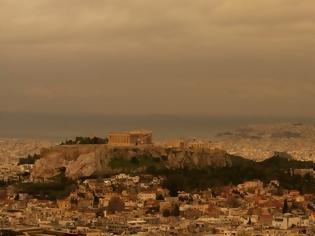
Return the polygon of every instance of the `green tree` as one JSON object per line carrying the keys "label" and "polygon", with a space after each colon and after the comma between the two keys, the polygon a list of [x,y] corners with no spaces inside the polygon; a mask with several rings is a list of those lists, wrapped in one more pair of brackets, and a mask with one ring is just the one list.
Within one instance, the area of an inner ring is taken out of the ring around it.
{"label": "green tree", "polygon": [[284,214],[289,212],[288,202],[286,198],[284,201],[284,202],[282,210],[283,215]]}
{"label": "green tree", "polygon": [[170,215],[170,210],[168,209],[164,209],[162,213],[163,217],[170,217],[171,213]]}
{"label": "green tree", "polygon": [[111,198],[108,205],[107,209],[109,213],[114,213],[123,211],[125,207],[125,205],[123,201],[120,197],[115,196]]}
{"label": "green tree", "polygon": [[180,214],[180,209],[178,204],[175,204],[173,208],[172,215],[176,217],[178,217]]}

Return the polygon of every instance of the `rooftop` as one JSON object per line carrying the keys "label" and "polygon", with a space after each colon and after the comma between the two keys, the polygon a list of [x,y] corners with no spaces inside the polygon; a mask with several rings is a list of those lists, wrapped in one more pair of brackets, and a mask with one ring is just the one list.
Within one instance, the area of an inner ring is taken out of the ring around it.
{"label": "rooftop", "polygon": [[133,130],[131,131],[112,131],[109,133],[110,135],[119,134],[124,134],[137,135],[142,134],[146,135],[148,134],[152,134],[152,131],[144,130]]}

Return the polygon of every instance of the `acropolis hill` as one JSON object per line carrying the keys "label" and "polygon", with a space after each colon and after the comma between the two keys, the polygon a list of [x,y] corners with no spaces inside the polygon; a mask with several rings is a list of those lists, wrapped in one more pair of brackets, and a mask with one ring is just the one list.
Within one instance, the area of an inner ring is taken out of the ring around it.
{"label": "acropolis hill", "polygon": [[204,150],[200,149],[192,150],[186,150],[170,149],[152,145],[123,147],[117,147],[109,145],[63,145],[44,150],[41,154],[42,158],[36,162],[32,171],[32,176],[35,178],[48,178],[58,174],[58,168],[65,167],[66,169],[66,174],[69,178],[76,179],[82,177],[87,177],[93,175],[97,175],[112,174],[120,172],[122,170],[111,168],[110,161],[116,158],[123,158],[129,160],[135,157],[147,157],[154,158],[158,161],[161,159],[165,160],[165,164],[170,168],[181,168],[187,166],[193,167],[216,166],[224,167],[231,164],[227,153],[224,151],[216,149],[212,150]]}
{"label": "acropolis hill", "polygon": [[[194,139],[190,141],[181,139],[175,140],[168,142],[156,144],[147,144],[137,145],[133,143],[127,145],[119,146],[119,142],[106,145],[82,145],[56,146],[47,150],[42,152],[42,158],[36,162],[32,172],[34,178],[41,177],[46,178],[55,175],[59,167],[65,167],[67,176],[73,179],[95,175],[113,174],[123,170],[120,168],[112,168],[112,160],[123,158],[130,160],[136,157],[149,157],[164,161],[166,167],[171,168],[201,168],[209,166],[217,166],[221,167],[231,165],[231,156],[238,156],[253,160],[260,161],[271,157],[276,153],[287,153],[297,160],[309,160],[314,161],[315,151],[314,145],[315,139],[315,126],[297,123],[293,124],[263,125],[253,125],[238,129],[232,132],[224,133],[211,140],[202,140]],[[138,137],[144,137],[144,139],[138,138],[141,142],[149,139],[148,143],[152,142],[151,132],[144,132]],[[117,140],[128,140],[125,134],[115,133],[114,135],[124,138]]]}
{"label": "acropolis hill", "polygon": [[147,156],[160,159],[165,159],[168,167],[183,167],[187,166],[196,167],[211,165],[215,165],[224,166],[229,164],[229,155],[240,156],[248,159],[261,161],[274,155],[275,152],[285,152],[291,155],[294,159],[301,160],[309,160],[314,161],[315,153],[315,125],[296,123],[288,123],[284,124],[275,124],[253,125],[222,133],[217,136],[210,139],[182,139],[180,138],[163,142],[158,142],[152,138],[152,131],[111,132],[109,136],[109,144],[85,145],[74,144],[70,145],[60,145],[49,147],[45,142],[43,144],[33,141],[10,139],[2,140],[0,157],[2,161],[9,162],[15,166],[19,158],[27,156],[24,150],[29,150],[30,154],[35,152],[38,153],[40,148],[47,147],[41,151],[41,159],[36,162],[32,171],[32,176],[36,178],[41,177],[46,178],[52,176],[57,173],[59,167],[66,167],[66,174],[72,178],[86,177],[95,174],[108,174],[120,172],[118,168],[113,169],[109,162],[113,159],[123,157],[129,159]]}

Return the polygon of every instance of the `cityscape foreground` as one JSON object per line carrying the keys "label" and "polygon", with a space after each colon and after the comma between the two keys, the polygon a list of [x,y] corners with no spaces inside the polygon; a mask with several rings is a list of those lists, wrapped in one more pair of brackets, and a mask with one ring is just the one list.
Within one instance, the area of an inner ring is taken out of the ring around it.
{"label": "cityscape foreground", "polygon": [[[274,126],[253,126],[218,135],[211,140],[193,138],[189,139],[182,138],[155,142],[151,131],[111,132],[107,138],[78,137],[74,140],[67,140],[59,144],[47,141],[33,140],[0,139],[1,166],[0,211],[0,235],[87,235],[91,236],[112,235],[202,235],[225,236],[286,236],[315,235],[315,175],[311,145],[303,141],[303,137],[311,138],[314,126],[301,124],[286,124]],[[266,154],[254,158],[259,151]],[[284,147],[289,147],[286,153]]]}

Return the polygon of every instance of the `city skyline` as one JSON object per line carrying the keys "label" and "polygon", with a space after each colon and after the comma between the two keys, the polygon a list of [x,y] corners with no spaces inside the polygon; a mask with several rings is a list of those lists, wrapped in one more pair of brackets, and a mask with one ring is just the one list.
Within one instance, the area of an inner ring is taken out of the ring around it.
{"label": "city skyline", "polygon": [[0,0],[0,235],[59,236],[161,235],[248,236],[315,236],[315,162],[315,0],[309,0],[93,0]]}

